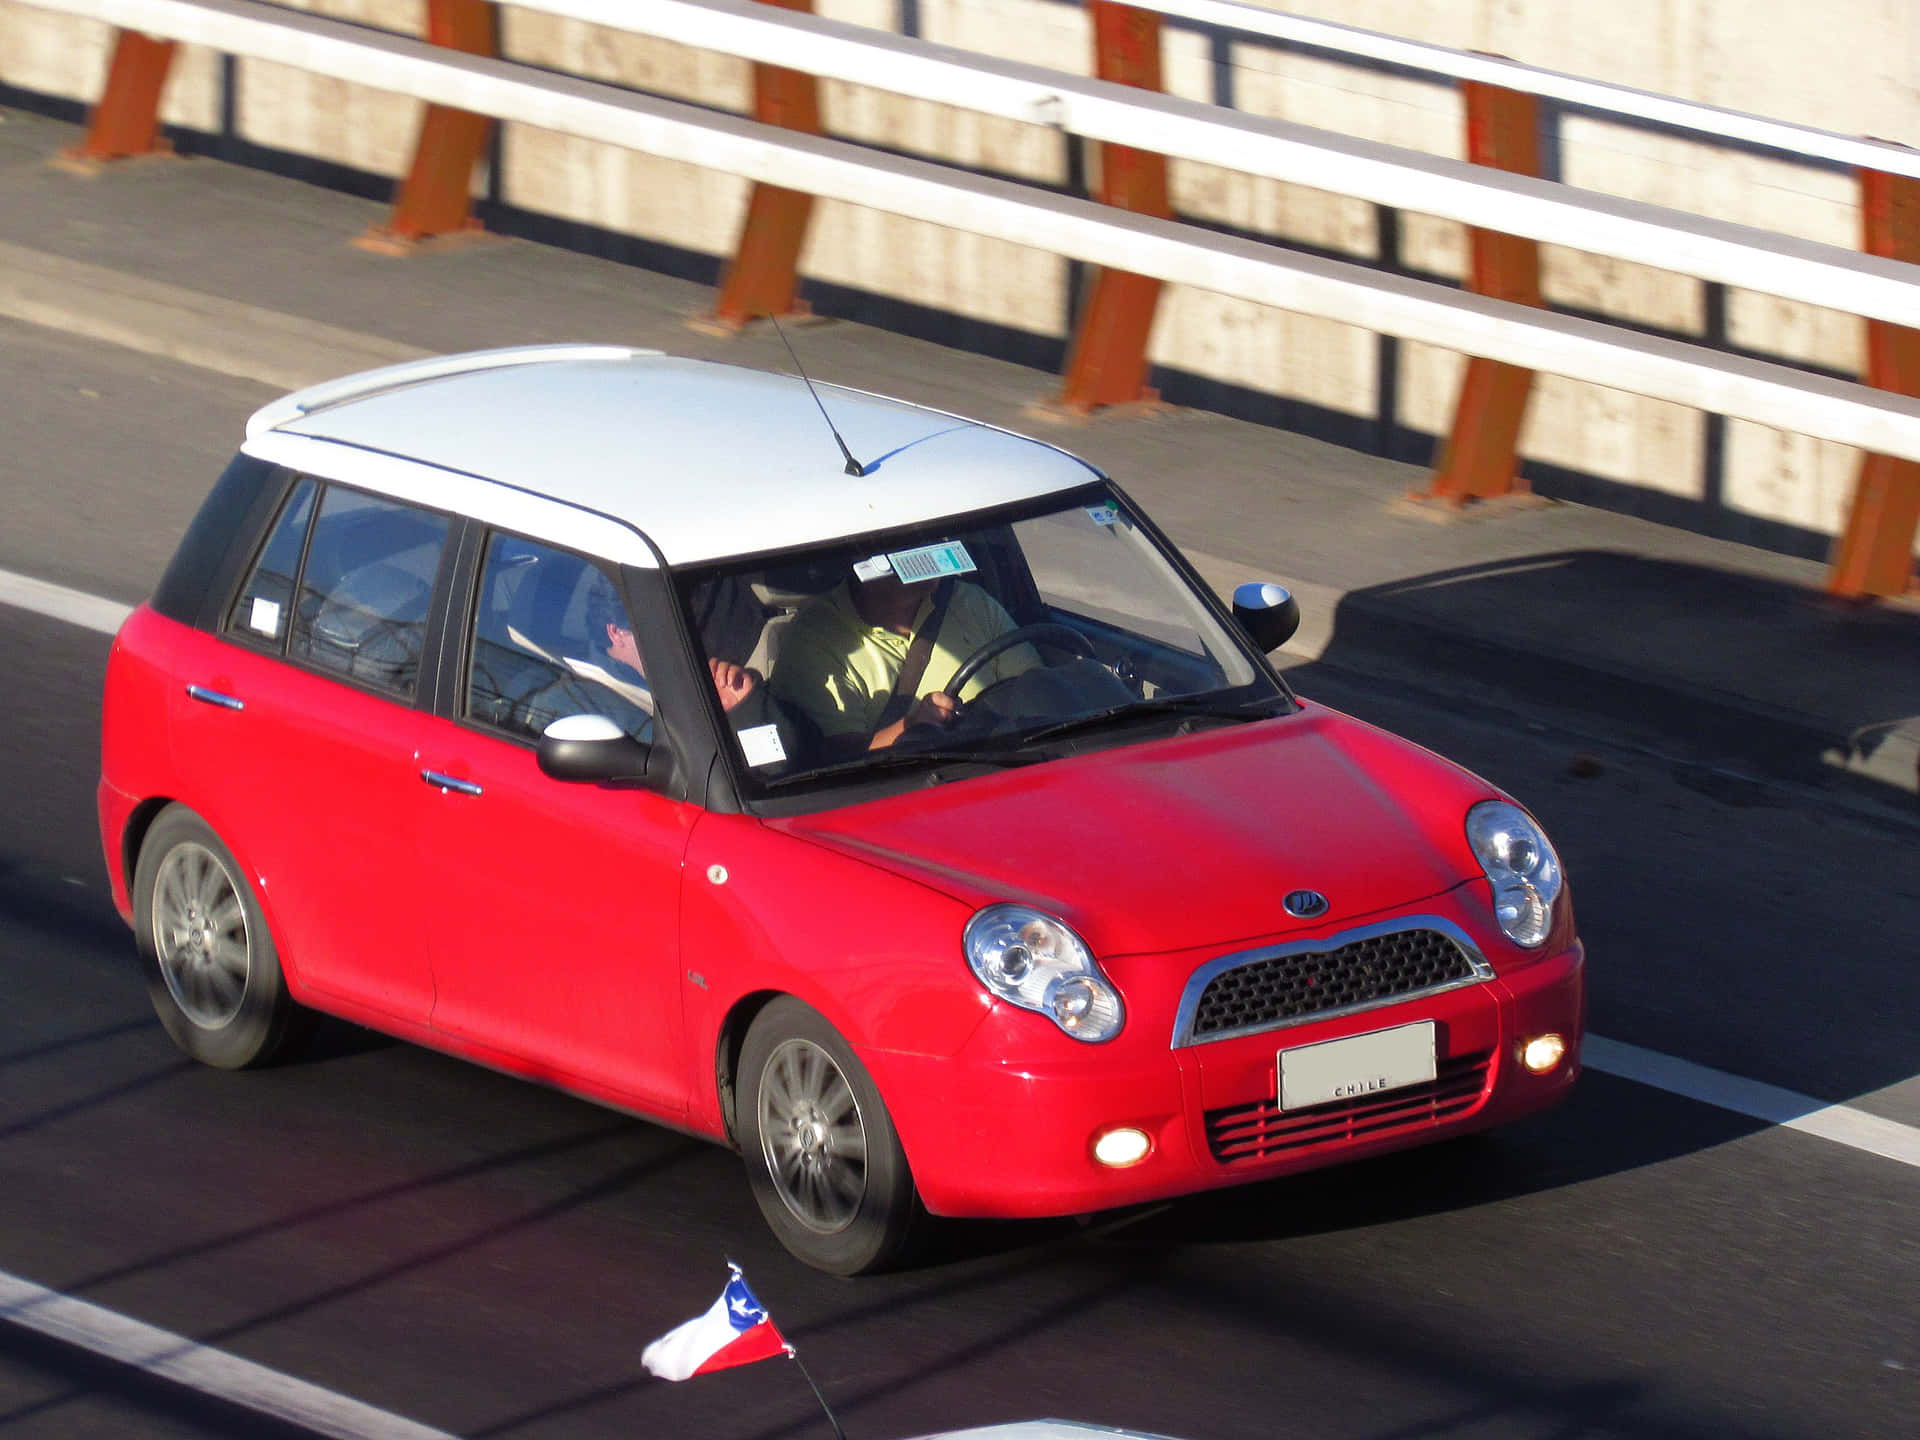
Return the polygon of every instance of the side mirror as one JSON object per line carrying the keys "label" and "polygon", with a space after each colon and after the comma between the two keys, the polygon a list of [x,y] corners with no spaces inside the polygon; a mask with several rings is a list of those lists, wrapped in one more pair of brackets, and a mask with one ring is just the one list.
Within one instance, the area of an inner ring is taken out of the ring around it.
{"label": "side mirror", "polygon": [[1278,648],[1294,635],[1301,620],[1297,601],[1286,588],[1272,583],[1248,582],[1237,586],[1232,597],[1232,612],[1236,621],[1262,651],[1270,652]]}
{"label": "side mirror", "polygon": [[566,781],[598,782],[643,780],[646,776],[652,747],[632,738],[612,720],[596,713],[561,717],[546,726],[536,752],[540,769],[551,778]]}

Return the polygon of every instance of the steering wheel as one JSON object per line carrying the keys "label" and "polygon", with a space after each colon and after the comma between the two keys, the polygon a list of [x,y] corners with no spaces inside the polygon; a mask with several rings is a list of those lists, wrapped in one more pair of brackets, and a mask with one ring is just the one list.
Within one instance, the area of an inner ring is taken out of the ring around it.
{"label": "steering wheel", "polygon": [[1048,642],[1055,648],[1069,650],[1081,658],[1097,661],[1097,654],[1091,641],[1080,631],[1061,622],[1039,622],[1016,627],[988,640],[964,659],[943,688],[957,699],[964,688],[986,665],[1011,648],[1028,642]]}

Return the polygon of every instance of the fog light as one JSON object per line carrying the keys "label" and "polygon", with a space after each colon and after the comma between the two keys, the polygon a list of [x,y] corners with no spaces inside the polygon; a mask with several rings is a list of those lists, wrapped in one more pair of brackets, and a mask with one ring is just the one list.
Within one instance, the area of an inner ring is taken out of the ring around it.
{"label": "fog light", "polygon": [[1118,1127],[1101,1133],[1096,1139],[1093,1148],[1096,1159],[1104,1165],[1114,1168],[1123,1168],[1134,1165],[1145,1159],[1151,1148],[1151,1139],[1145,1132],[1133,1127]]}
{"label": "fog light", "polygon": [[1526,1069],[1537,1075],[1543,1075],[1553,1070],[1563,1059],[1567,1048],[1565,1039],[1557,1034],[1549,1033],[1526,1041],[1521,1051],[1521,1060]]}

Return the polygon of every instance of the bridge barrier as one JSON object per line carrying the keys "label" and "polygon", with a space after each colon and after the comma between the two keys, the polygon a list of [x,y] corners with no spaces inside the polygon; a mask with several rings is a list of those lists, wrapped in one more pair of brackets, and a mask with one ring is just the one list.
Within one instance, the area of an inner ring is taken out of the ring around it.
{"label": "bridge barrier", "polygon": [[[1510,175],[1078,76],[972,56],[754,5],[658,0],[644,7],[616,7],[607,0],[524,0],[523,6],[637,30],[697,32],[701,44],[804,61],[822,74],[964,102],[978,110],[1045,121],[1116,147],[1144,139],[1153,151],[1354,195],[1385,205],[1479,222],[1474,284],[1508,300],[1475,315],[1465,298],[1329,261],[1318,276],[1302,256],[1262,259],[1269,273],[1227,281],[1256,256],[1188,228],[1174,249],[1149,245],[1184,233],[1179,225],[1162,234],[1056,211],[1039,227],[1030,213],[1047,205],[1003,194],[986,206],[976,178],[944,171],[944,202],[926,193],[904,206],[900,198],[932,177],[869,151],[860,181],[828,180],[827,150],[795,172],[784,158],[772,174],[714,146],[714,123],[703,141],[633,127],[634,114],[556,117],[556,106],[513,91],[510,65],[475,75],[473,66],[400,64],[394,37],[344,38],[337,23],[234,0],[35,0],[46,7],[420,96],[442,110],[499,117],[727,170],[789,195],[821,194],[1095,262],[1153,284],[1168,279],[1475,355],[1438,492],[1465,449],[1484,451],[1461,494],[1490,494],[1511,469],[1526,387],[1505,384],[1503,401],[1474,400],[1480,364],[1547,371],[1870,448],[1896,458],[1871,505],[1863,498],[1847,540],[1866,534],[1865,559],[1835,567],[1836,588],[1887,594],[1905,585],[1914,525],[1899,533],[1914,474],[1899,443],[1882,443],[1891,396],[1867,414],[1838,401],[1855,388],[1798,376],[1799,402],[1780,404],[1781,368],[1550,317],[1515,318],[1511,299],[1538,302],[1537,284],[1507,284],[1477,256],[1507,243],[1509,280],[1523,268],[1510,236],[1555,242],[1805,301],[1825,301],[1905,331],[1920,319],[1920,290],[1907,263],[1563,187],[1526,173]],[[1140,11],[1097,5],[1124,18],[1107,29],[1141,50]],[[1069,374],[1069,393],[1101,311],[1098,281]],[[1145,333],[1134,304],[1128,349],[1143,373]],[[789,276],[805,221],[784,228]],[[432,15],[473,8],[480,0],[432,0]],[[1140,83],[1112,65],[1114,43],[1102,42],[1103,70]],[[743,249],[728,278],[753,272]],[[102,103],[94,133],[110,112],[128,105]],[[544,77],[555,95],[567,90],[563,77]],[[734,305],[737,319],[756,311],[750,301]],[[1129,263],[1150,253],[1157,269]]]}

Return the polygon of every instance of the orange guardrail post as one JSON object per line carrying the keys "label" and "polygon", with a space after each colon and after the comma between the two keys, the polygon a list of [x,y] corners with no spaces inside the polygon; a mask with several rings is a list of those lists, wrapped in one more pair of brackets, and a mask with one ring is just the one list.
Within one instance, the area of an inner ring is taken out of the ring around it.
{"label": "orange guardrail post", "polygon": [[[1444,500],[1458,507],[1470,500],[1492,498],[1528,489],[1518,472],[1518,438],[1535,374],[1530,369],[1474,356],[1468,362],[1450,434],[1429,488],[1421,498]],[[1463,81],[1469,161],[1527,176],[1541,174],[1537,100],[1535,96],[1477,82]],[[1538,248],[1533,240],[1473,227],[1470,232],[1469,289],[1486,296],[1534,306],[1541,305]]]}
{"label": "orange guardrail post", "polygon": [[118,31],[105,88],[90,117],[86,139],[66,152],[64,159],[82,162],[101,162],[144,155],[170,153],[171,147],[159,133],[159,105],[177,43],[153,38],[131,30]]}
{"label": "orange guardrail post", "polygon": [[[1156,400],[1158,394],[1146,385],[1147,348],[1162,283],[1159,279],[1101,267],[1095,271],[1072,343],[1059,405],[1084,414],[1102,406]],[[1096,73],[1101,79],[1151,90],[1162,90],[1160,15],[1107,0],[1088,0],[1094,35]],[[1105,204],[1161,218],[1171,218],[1166,156],[1110,143],[1101,146],[1101,172],[1096,198]]]}
{"label": "orange guardrail post", "polygon": [[[723,330],[736,331],[758,317],[804,313],[806,304],[798,299],[798,264],[813,206],[813,195],[763,183],[754,184],[736,250],[723,275],[712,318]],[[817,80],[812,75],[762,63],[754,63],[754,116],[760,122],[808,133],[822,133]],[[782,8],[811,13],[813,0],[762,0]]]}
{"label": "orange guardrail post", "polygon": [[[1914,580],[1914,540],[1920,529],[1920,463],[1874,453],[1863,457],[1848,522],[1833,551],[1826,589],[1837,596],[1858,599],[1902,595]],[[1920,180],[1864,169],[1860,175],[1864,251],[1882,257],[1920,264]],[[1876,388],[1920,398],[1920,331],[1872,319],[1867,322],[1867,382]]]}
{"label": "orange guardrail post", "polygon": [[[381,253],[408,254],[423,240],[479,228],[471,213],[470,188],[474,169],[485,150],[494,124],[492,118],[436,104],[426,108],[408,175],[402,183],[388,224],[372,228],[354,243]],[[490,57],[496,54],[496,6],[489,0],[428,0],[427,37],[433,44],[465,53]]]}

